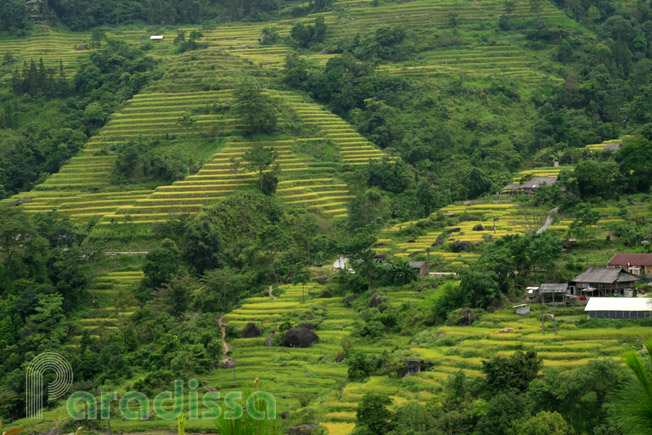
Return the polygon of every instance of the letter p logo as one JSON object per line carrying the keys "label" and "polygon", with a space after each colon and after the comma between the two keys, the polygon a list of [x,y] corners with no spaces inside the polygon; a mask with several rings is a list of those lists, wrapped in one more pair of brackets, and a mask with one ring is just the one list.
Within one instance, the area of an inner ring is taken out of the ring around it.
{"label": "letter p logo", "polygon": [[26,417],[33,419],[43,419],[43,374],[49,370],[55,372],[55,380],[48,385],[48,401],[52,401],[62,397],[67,393],[73,382],[73,371],[69,362],[62,356],[58,354],[50,352],[46,352],[40,354],[34,358],[28,366],[26,372]]}

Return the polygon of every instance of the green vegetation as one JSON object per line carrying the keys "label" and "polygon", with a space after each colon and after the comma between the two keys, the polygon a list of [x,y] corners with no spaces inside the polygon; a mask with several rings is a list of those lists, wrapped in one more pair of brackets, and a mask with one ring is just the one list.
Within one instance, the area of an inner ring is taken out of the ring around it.
{"label": "green vegetation", "polygon": [[[530,315],[516,315],[512,306],[528,302],[522,289],[545,282],[566,282],[589,266],[604,266],[613,253],[651,251],[652,213],[650,206],[652,14],[646,2],[443,1],[344,0],[286,1],[57,0],[24,2],[7,0],[0,5],[0,339],[0,418],[38,434],[51,430],[50,423],[23,420],[25,366],[36,354],[48,350],[63,354],[74,366],[76,389],[92,392],[139,390],[151,396],[170,389],[173,379],[197,379],[200,391],[268,391],[275,395],[282,418],[269,422],[241,419],[196,420],[186,412],[173,423],[158,418],[83,422],[89,432],[282,433],[294,425],[335,434],[473,433],[484,434],[576,434],[645,433],[649,416],[649,366],[639,358],[649,337],[649,320],[586,319],[582,302],[532,304]],[[502,186],[527,182],[535,177],[559,177],[555,185],[538,185],[533,195],[512,194]],[[78,427],[59,403],[49,403],[45,415],[69,433]],[[295,327],[302,324],[318,337],[309,347],[294,347]]]}

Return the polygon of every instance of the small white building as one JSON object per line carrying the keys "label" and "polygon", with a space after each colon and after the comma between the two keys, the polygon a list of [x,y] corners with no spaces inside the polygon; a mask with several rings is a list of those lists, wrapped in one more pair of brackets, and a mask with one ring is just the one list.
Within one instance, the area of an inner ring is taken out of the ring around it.
{"label": "small white building", "polygon": [[652,318],[652,299],[643,297],[639,298],[598,297],[597,297],[590,297],[585,309],[588,314],[589,318],[632,319]]}
{"label": "small white building", "polygon": [[150,41],[152,41],[156,42],[164,40],[164,36],[160,35],[154,35],[150,36]]}

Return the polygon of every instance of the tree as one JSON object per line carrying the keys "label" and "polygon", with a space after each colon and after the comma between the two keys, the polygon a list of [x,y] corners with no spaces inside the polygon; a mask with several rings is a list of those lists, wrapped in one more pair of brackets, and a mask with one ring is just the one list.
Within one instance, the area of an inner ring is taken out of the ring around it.
{"label": "tree", "polygon": [[295,271],[292,280],[292,284],[296,285],[301,284],[302,288],[302,303],[306,302],[305,301],[305,296],[304,292],[305,288],[305,284],[309,282],[311,275],[309,270],[304,267],[301,267]]}
{"label": "tree", "polygon": [[582,161],[577,165],[573,171],[574,178],[576,179],[578,185],[580,196],[584,199],[595,196],[601,196],[606,194],[609,180],[605,176],[604,172],[601,165],[595,162],[587,161]]}
{"label": "tree", "polygon": [[279,281],[277,270],[277,265],[278,255],[290,247],[291,240],[282,229],[275,225],[269,225],[264,228],[260,234],[260,238],[259,245],[261,249],[269,254],[271,258],[270,263],[275,280],[278,285]]}
{"label": "tree", "polygon": [[527,410],[525,402],[521,396],[511,391],[504,391],[493,396],[486,406],[486,411],[477,423],[474,434],[483,435],[508,435],[512,434],[513,421],[527,415]]}
{"label": "tree", "polygon": [[142,269],[145,275],[137,296],[140,302],[143,303],[149,299],[152,290],[158,288],[164,283],[168,283],[178,272],[180,265],[180,253],[175,242],[169,239],[164,239],[160,248],[156,248],[150,251],[144,259]]}
{"label": "tree", "polygon": [[[626,352],[623,358],[633,375],[625,384],[615,397],[614,402],[610,410],[610,419],[623,433],[632,434],[649,434],[652,426],[652,376],[647,366],[635,350]],[[645,340],[646,358],[652,361],[652,339]]]}
{"label": "tree", "polygon": [[179,45],[186,42],[186,35],[185,31],[179,31],[173,42],[175,45]]}
{"label": "tree", "polygon": [[[235,182],[235,187],[237,193],[239,186],[238,179],[238,175],[242,162],[242,160],[232,156],[232,157],[229,158],[229,167],[231,170],[233,174]],[[261,189],[262,191],[262,186]]]}
{"label": "tree", "polygon": [[269,96],[263,93],[263,89],[255,82],[251,80],[246,80],[239,84],[233,93],[235,101],[233,107],[234,112],[247,127],[253,136],[260,132],[270,133],[274,131],[276,127],[278,118],[277,111],[273,99]]}
{"label": "tree", "polygon": [[123,344],[125,341],[125,328],[126,312],[135,305],[137,301],[131,291],[127,288],[121,287],[113,302],[115,310],[120,322],[120,329],[122,336]]}
{"label": "tree", "polygon": [[513,391],[519,393],[524,392],[528,387],[531,381],[537,378],[539,372],[543,364],[541,359],[533,349],[526,352],[517,351],[512,356],[495,356],[488,361],[482,361],[482,372],[484,373],[487,386],[490,390],[495,392],[504,391]]}
{"label": "tree", "polygon": [[419,182],[417,186],[416,195],[418,201],[424,208],[425,215],[426,217],[431,215],[433,206],[437,207],[440,203],[440,199],[436,191],[428,180],[424,179]]}
{"label": "tree", "polygon": [[221,247],[220,236],[218,228],[210,223],[207,219],[199,218],[187,223],[184,239],[184,258],[194,269],[198,274],[202,274],[207,270],[216,268],[220,265]]}
{"label": "tree", "polygon": [[615,159],[619,165],[621,173],[625,182],[626,190],[633,193],[638,192],[647,193],[652,183],[652,166],[646,162],[652,161],[652,142],[643,138],[638,138],[626,142],[622,145],[621,149],[616,152]]}
{"label": "tree", "polygon": [[192,117],[190,113],[187,112],[177,119],[177,125],[187,130],[189,130],[193,128],[196,124],[196,119]]}
{"label": "tree", "polygon": [[465,295],[466,305],[475,308],[486,308],[495,300],[501,298],[501,294],[495,273],[489,271],[471,270],[466,270],[461,275],[460,291]]}
{"label": "tree", "polygon": [[394,424],[393,419],[393,413],[387,407],[392,404],[392,400],[386,394],[378,393],[367,393],[362,399],[357,409],[356,415],[359,425],[367,428],[371,434],[384,434],[390,432],[393,428]]}
{"label": "tree", "polygon": [[278,157],[278,153],[273,147],[264,147],[261,143],[256,143],[243,155],[243,159],[245,162],[245,167],[250,170],[255,172],[258,174],[260,190],[263,191],[263,178],[264,174],[272,165]]}
{"label": "tree", "polygon": [[560,413],[543,411],[527,420],[517,428],[517,432],[522,435],[568,435],[571,433],[568,425]]}
{"label": "tree", "polygon": [[94,28],[91,34],[91,47],[94,48],[101,48],[101,44],[103,40],[106,40],[106,35],[104,31],[100,28]]}
{"label": "tree", "polygon": [[350,202],[348,208],[349,214],[348,218],[350,231],[354,231],[358,229],[363,228],[369,225],[376,226],[385,220],[389,216],[390,210],[388,204],[380,190],[376,188],[372,188],[355,196]]}
{"label": "tree", "polygon": [[343,243],[341,249],[344,255],[348,258],[349,264],[356,272],[365,277],[367,281],[368,290],[371,294],[373,279],[378,267],[374,258],[376,253],[371,247],[376,244],[376,238],[368,231],[364,229],[358,229],[354,236]]}
{"label": "tree", "polygon": [[34,231],[30,220],[26,219],[22,211],[15,207],[0,207],[0,260],[4,262],[6,270],[10,271],[14,262],[18,256],[27,251],[30,243],[37,235]]}

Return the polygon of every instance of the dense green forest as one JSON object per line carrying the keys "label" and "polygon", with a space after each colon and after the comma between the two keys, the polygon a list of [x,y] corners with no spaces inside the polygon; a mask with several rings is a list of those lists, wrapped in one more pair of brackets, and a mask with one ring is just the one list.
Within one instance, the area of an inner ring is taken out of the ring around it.
{"label": "dense green forest", "polygon": [[[276,396],[279,418],[264,422],[188,419],[188,432],[255,434],[645,434],[652,423],[650,319],[587,319],[584,300],[562,296],[562,302],[527,299],[523,289],[543,283],[568,283],[589,267],[604,266],[615,252],[652,253],[652,5],[649,0],[456,2],[407,1],[37,0],[4,0],[0,5],[0,350],[0,420],[38,434],[51,430],[106,432],[184,431],[182,420],[132,419],[110,414],[110,420],[69,418],[63,400],[48,402],[44,421],[25,420],[27,364],[46,350],[62,354],[74,368],[73,392],[140,391],[149,397],[171,389],[175,379],[196,380],[200,391],[266,388]],[[556,178],[555,184],[537,186],[532,194],[506,195],[502,187],[526,182],[538,175]],[[649,290],[646,274],[632,289],[641,298]],[[530,314],[521,317],[514,308],[526,304]]]}

